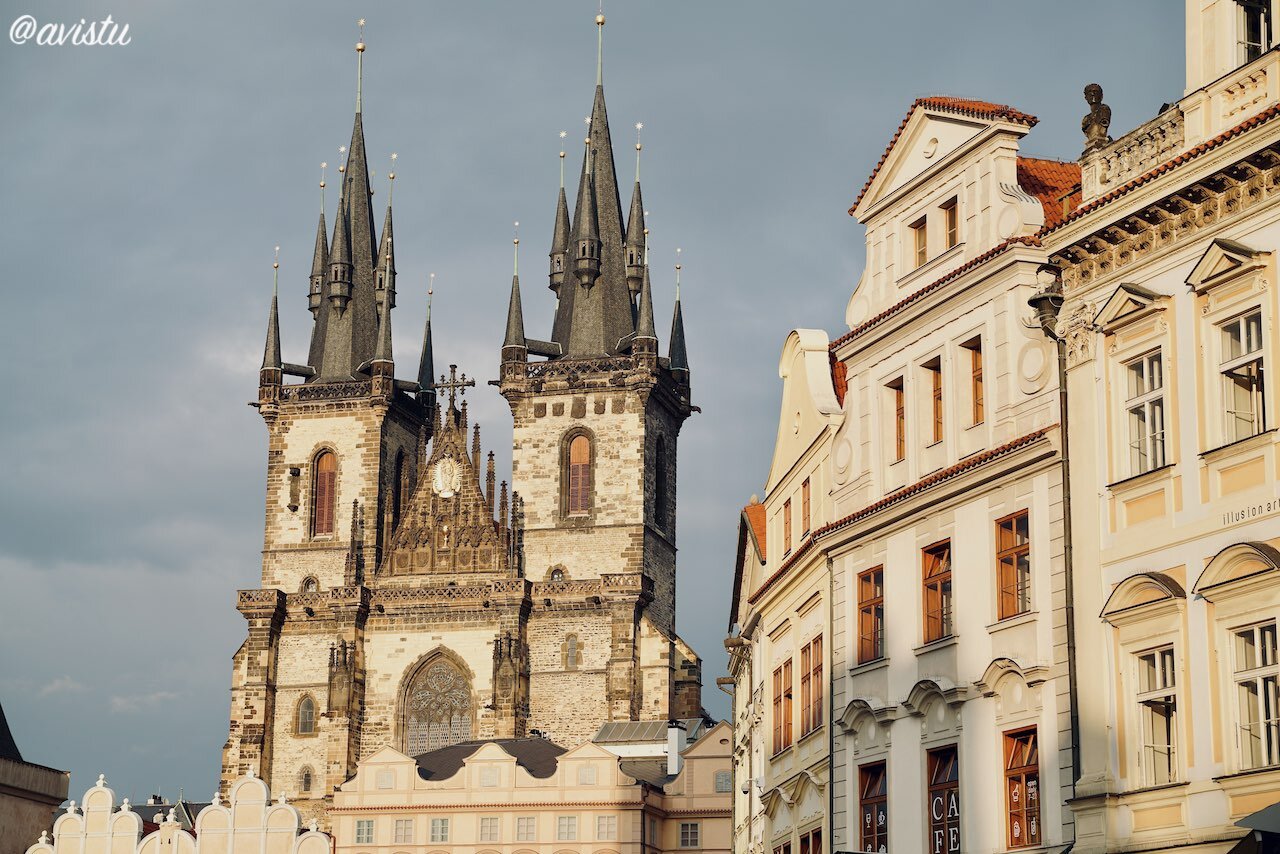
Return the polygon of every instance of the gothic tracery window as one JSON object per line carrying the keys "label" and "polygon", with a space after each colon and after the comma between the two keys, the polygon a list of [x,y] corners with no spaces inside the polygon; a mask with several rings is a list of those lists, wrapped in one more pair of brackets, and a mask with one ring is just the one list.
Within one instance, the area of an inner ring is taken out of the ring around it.
{"label": "gothic tracery window", "polygon": [[437,656],[421,667],[411,680],[404,699],[404,751],[411,756],[472,739],[473,708],[470,682],[458,666],[444,656]]}
{"label": "gothic tracery window", "polygon": [[316,717],[316,708],[315,701],[308,695],[300,701],[297,708],[296,725],[296,734],[301,735],[311,735],[315,733]]}

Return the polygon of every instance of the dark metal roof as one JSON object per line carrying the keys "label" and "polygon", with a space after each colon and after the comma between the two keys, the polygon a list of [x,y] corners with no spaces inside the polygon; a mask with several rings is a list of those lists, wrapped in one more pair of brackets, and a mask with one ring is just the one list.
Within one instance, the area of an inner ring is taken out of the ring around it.
{"label": "dark metal roof", "polygon": [[486,741],[468,741],[442,748],[414,757],[419,769],[420,776],[425,780],[442,780],[453,776],[462,766],[465,760],[486,744],[495,744],[515,758],[516,762],[535,778],[545,779],[555,773],[559,756],[566,752],[564,748],[543,738],[525,738],[521,739],[498,739]]}
{"label": "dark metal roof", "polygon": [[0,705],[0,758],[20,762],[24,761],[13,737],[4,714],[3,707]]}
{"label": "dark metal roof", "polygon": [[625,759],[620,762],[620,768],[623,773],[638,780],[660,788],[664,786],[676,777],[667,773],[667,759]]}
{"label": "dark metal roof", "polygon": [[[616,721],[603,724],[591,741],[598,743],[609,743],[613,744],[665,742],[667,736],[668,722],[663,720],[651,721]],[[706,722],[700,718],[680,720],[684,724],[687,743],[691,744],[701,736],[706,728]]]}

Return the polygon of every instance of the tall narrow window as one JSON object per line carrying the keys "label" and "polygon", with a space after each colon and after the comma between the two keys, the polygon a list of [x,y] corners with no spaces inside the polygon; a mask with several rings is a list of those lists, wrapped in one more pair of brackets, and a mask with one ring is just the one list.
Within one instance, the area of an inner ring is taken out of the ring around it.
{"label": "tall narrow window", "polygon": [[931,443],[936,443],[943,440],[943,426],[944,408],[941,360],[939,356],[924,364],[923,367],[927,374],[931,393]]}
{"label": "tall narrow window", "polygon": [[792,742],[792,704],[793,700],[792,679],[792,660],[788,659],[773,672],[773,752],[777,753],[789,746]]}
{"label": "tall narrow window", "polygon": [[1173,647],[1166,647],[1138,655],[1138,693],[1137,698],[1142,741],[1140,759],[1140,767],[1143,784],[1149,786],[1166,784],[1178,780],[1177,749],[1177,715],[1175,659]]}
{"label": "tall narrow window", "polygon": [[823,647],[823,637],[819,635],[807,645],[810,658],[806,674],[809,679],[809,688],[808,703],[810,711],[808,725],[805,731],[810,732],[822,726],[825,718],[824,714]]}
{"label": "tall narrow window", "polygon": [[890,400],[890,407],[893,413],[894,446],[892,462],[897,462],[905,459],[906,441],[906,426],[904,382],[902,377],[898,377],[887,384]]}
{"label": "tall narrow window", "polygon": [[951,549],[949,540],[923,549],[923,572],[925,631],[925,642],[931,642],[952,635],[952,594]]}
{"label": "tall narrow window", "polygon": [[316,730],[316,705],[314,700],[309,695],[300,701],[297,707],[295,732],[299,735],[313,735]]}
{"label": "tall narrow window", "polygon": [[660,527],[665,527],[668,514],[668,481],[665,440],[663,436],[658,436],[655,445],[654,473],[655,497],[654,505],[657,522]]}
{"label": "tall narrow window", "polygon": [[885,763],[881,762],[862,766],[859,771],[860,811],[859,838],[859,850],[866,852],[888,852],[887,793],[887,771]]}
{"label": "tall narrow window", "polygon": [[574,436],[570,442],[568,450],[568,490],[567,511],[568,515],[585,515],[591,512],[591,440],[585,435]]}
{"label": "tall narrow window", "polygon": [[928,790],[929,854],[958,854],[961,850],[961,820],[959,790],[958,755],[955,745],[927,752]]}
{"label": "tall narrow window", "polygon": [[1226,442],[1233,442],[1266,431],[1265,412],[1265,395],[1261,311],[1255,311],[1232,320],[1221,326],[1223,360],[1220,368],[1224,390],[1226,417]]}
{"label": "tall narrow window", "polygon": [[879,566],[859,574],[858,579],[859,635],[858,642],[858,663],[865,663],[877,660],[884,656],[884,600],[883,567]]}
{"label": "tall narrow window", "polygon": [[950,249],[958,244],[958,206],[956,197],[944,202],[941,208],[944,219],[945,248]]}
{"label": "tall narrow window", "polygon": [[1130,453],[1130,475],[1136,475],[1165,465],[1165,442],[1162,355],[1158,350],[1128,362],[1125,367],[1128,385],[1128,396],[1125,404],[1128,422]]}
{"label": "tall narrow window", "polygon": [[312,535],[329,535],[334,534],[336,495],[336,476],[337,472],[336,455],[331,451],[323,450],[314,459],[313,501],[312,518]]}
{"label": "tall narrow window", "polygon": [[800,843],[799,850],[800,854],[822,854],[823,849],[822,844],[822,832],[820,828],[815,828],[811,830],[800,834]]}
{"label": "tall narrow window", "polygon": [[801,487],[802,499],[802,536],[807,535],[811,529],[811,494],[810,479],[806,478],[803,482]]}
{"label": "tall narrow window", "polygon": [[1030,548],[1028,511],[1023,510],[996,522],[997,546],[997,568],[999,607],[999,618],[1003,619],[1027,612],[1030,608]]}
{"label": "tall narrow window", "polygon": [[909,226],[910,233],[912,257],[914,269],[924,265],[928,259],[927,238],[927,221],[926,217],[922,217]]}
{"label": "tall narrow window", "polygon": [[783,526],[784,556],[790,554],[792,547],[792,517],[791,500],[787,499],[784,503],[783,508],[783,518],[782,522]]}
{"label": "tall narrow window", "polygon": [[971,370],[971,420],[974,425],[981,423],[985,420],[985,392],[984,387],[982,343],[980,338],[975,338],[963,345],[969,353]]}
{"label": "tall narrow window", "polygon": [[1234,631],[1234,680],[1237,698],[1238,738],[1242,771],[1280,764],[1280,702],[1276,620]]}
{"label": "tall narrow window", "polygon": [[1042,842],[1039,809],[1039,760],[1036,728],[1004,734],[1005,791],[1008,845],[1010,849],[1037,846]]}
{"label": "tall narrow window", "polygon": [[311,792],[314,780],[313,770],[309,766],[305,766],[300,773],[300,791],[305,794]]}
{"label": "tall narrow window", "polygon": [[581,647],[580,642],[576,634],[570,634],[566,638],[563,644],[563,665],[564,669],[569,670],[575,669],[581,665],[582,660]]}
{"label": "tall narrow window", "polygon": [[801,648],[800,667],[800,690],[801,698],[800,735],[804,737],[811,729],[811,705],[810,701],[811,689],[811,647],[807,644]]}
{"label": "tall narrow window", "polygon": [[403,451],[399,451],[396,455],[393,473],[394,478],[391,498],[392,502],[392,522],[391,527],[393,531],[398,526],[403,510],[408,501],[407,490],[408,483],[405,462],[405,455]]}
{"label": "tall narrow window", "polygon": [[1271,0],[1236,0],[1240,10],[1240,29],[1239,42],[1241,55],[1240,60],[1241,64],[1250,62],[1261,56],[1270,47],[1271,15]]}

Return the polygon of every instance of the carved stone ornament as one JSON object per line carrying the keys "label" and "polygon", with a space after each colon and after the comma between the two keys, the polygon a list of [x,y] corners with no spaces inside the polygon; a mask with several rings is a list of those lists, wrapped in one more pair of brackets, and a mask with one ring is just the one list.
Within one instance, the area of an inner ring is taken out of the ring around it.
{"label": "carved stone ornament", "polygon": [[1093,359],[1095,329],[1093,322],[1095,308],[1090,302],[1079,301],[1072,304],[1064,316],[1060,318],[1055,333],[1066,340],[1068,368]]}
{"label": "carved stone ornament", "polygon": [[1103,92],[1102,87],[1096,83],[1090,83],[1084,89],[1084,97],[1089,106],[1090,111],[1082,120],[1081,128],[1086,138],[1085,152],[1106,145],[1112,141],[1108,131],[1111,120],[1111,108],[1102,102]]}
{"label": "carved stone ornament", "polygon": [[449,457],[444,457],[438,461],[433,470],[432,477],[432,485],[434,492],[442,498],[452,498],[461,487],[461,470],[456,460]]}

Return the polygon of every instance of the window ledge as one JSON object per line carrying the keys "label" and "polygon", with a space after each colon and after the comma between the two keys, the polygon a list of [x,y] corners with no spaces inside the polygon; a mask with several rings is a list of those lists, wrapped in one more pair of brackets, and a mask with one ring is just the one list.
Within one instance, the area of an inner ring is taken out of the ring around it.
{"label": "window ledge", "polygon": [[1038,618],[1038,610],[1030,610],[1007,617],[990,624],[986,627],[989,632],[993,632],[1011,628],[1033,622]]}
{"label": "window ledge", "polygon": [[881,657],[881,658],[866,662],[849,668],[849,672],[850,676],[857,676],[876,671],[888,667],[889,661],[887,657]]}
{"label": "window ledge", "polygon": [[1280,765],[1270,765],[1263,767],[1250,769],[1213,777],[1212,779],[1215,783],[1225,781],[1264,775],[1280,773]]}
{"label": "window ledge", "polygon": [[958,643],[958,635],[953,634],[946,637],[931,641],[914,648],[913,651],[917,656],[923,654],[952,646]]}
{"label": "window ledge", "polygon": [[1143,484],[1149,481],[1159,480],[1173,468],[1175,463],[1169,462],[1164,465],[1108,484],[1106,489],[1110,490],[1125,489]]}
{"label": "window ledge", "polygon": [[922,278],[930,271],[941,272],[944,259],[958,260],[964,246],[963,240],[937,255],[933,256],[898,279],[896,284],[900,288],[906,287],[912,283]]}
{"label": "window ledge", "polygon": [[1126,789],[1117,793],[1118,795],[1126,797],[1136,795],[1166,791],[1187,787],[1190,784],[1186,781],[1179,781],[1170,783]]}
{"label": "window ledge", "polygon": [[972,431],[978,428],[986,427],[985,419],[971,424],[962,429],[966,431]]}
{"label": "window ledge", "polygon": [[1201,459],[1208,463],[1240,451],[1251,450],[1256,446],[1265,445],[1270,437],[1276,432],[1276,428],[1269,428],[1251,436],[1231,442],[1227,444],[1203,451],[1199,455]]}
{"label": "window ledge", "polygon": [[943,444],[945,440],[943,439],[938,439],[931,442],[925,446],[926,450],[932,449],[939,446]]}
{"label": "window ledge", "polygon": [[812,740],[814,736],[825,731],[825,724],[820,724],[801,736],[796,742],[797,746],[803,745],[806,741]]}

